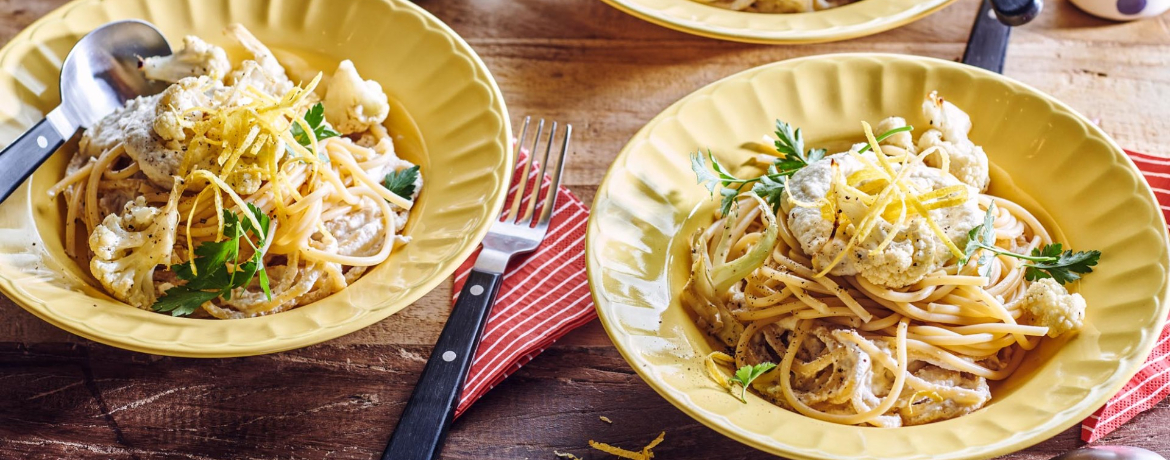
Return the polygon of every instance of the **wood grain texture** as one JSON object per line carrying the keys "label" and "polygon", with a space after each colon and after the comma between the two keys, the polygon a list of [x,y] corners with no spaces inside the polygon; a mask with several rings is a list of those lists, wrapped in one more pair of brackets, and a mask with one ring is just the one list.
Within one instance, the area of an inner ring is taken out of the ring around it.
{"label": "wood grain texture", "polygon": [[[267,356],[213,360],[156,357],[110,348],[61,332],[0,296],[0,409],[0,458],[203,459],[376,458],[381,452],[451,307],[449,281],[405,311],[367,329],[315,347]],[[530,114],[575,123],[578,133],[564,182],[588,203],[618,150],[644,123],[675,100],[712,81],[761,64],[803,55],[859,51],[908,53],[958,60],[978,2],[962,0],[934,15],[905,27],[862,39],[822,45],[781,47],[720,42],[671,31],[631,18],[596,0],[425,0],[418,2],[463,35],[484,59],[499,82],[514,117]],[[585,445],[590,438],[637,449],[665,429],[667,441],[657,450],[660,459],[767,459],[766,455],[729,440],[683,415],[642,382],[612,347],[596,322],[571,334],[491,392],[453,426],[444,459],[553,459],[554,449],[600,460]],[[1005,73],[1049,93],[1097,121],[1126,148],[1166,155],[1170,138],[1170,29],[1166,17],[1131,23],[1113,23],[1091,18],[1063,0],[1049,0],[1040,19],[1013,32]],[[1170,454],[1170,404],[1163,402],[1100,442],[1140,446]],[[0,0],[0,43],[64,1]],[[1044,459],[1080,446],[1077,429],[1070,429],[1045,442],[1005,459]],[[614,420],[612,426],[598,420],[602,414]]]}

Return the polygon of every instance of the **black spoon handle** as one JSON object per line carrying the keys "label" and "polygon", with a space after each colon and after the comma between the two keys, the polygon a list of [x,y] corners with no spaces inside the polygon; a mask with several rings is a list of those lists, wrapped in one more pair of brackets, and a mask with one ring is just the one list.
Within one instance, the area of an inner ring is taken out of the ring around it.
{"label": "black spoon handle", "polygon": [[459,297],[390,440],[381,460],[426,460],[437,459],[453,417],[461,392],[490,310],[502,281],[502,275],[472,269],[460,293]]}
{"label": "black spoon handle", "polygon": [[34,125],[27,131],[0,152],[0,203],[5,200],[54,152],[64,143],[65,139],[48,119],[43,119]]}
{"label": "black spoon handle", "polygon": [[1012,26],[1022,25],[1034,19],[1042,9],[1043,4],[1041,0],[983,0],[970,35],[967,46],[962,59],[964,63],[998,73],[1002,73],[1005,56]]}
{"label": "black spoon handle", "polygon": [[1042,0],[991,0],[991,4],[996,16],[1000,22],[1010,26],[1019,26],[1029,22],[1039,15],[1043,8],[1043,4]]}
{"label": "black spoon handle", "polygon": [[1011,28],[993,17],[991,12],[993,11],[990,0],[983,0],[974,24],[962,59],[963,63],[998,73],[1002,73]]}

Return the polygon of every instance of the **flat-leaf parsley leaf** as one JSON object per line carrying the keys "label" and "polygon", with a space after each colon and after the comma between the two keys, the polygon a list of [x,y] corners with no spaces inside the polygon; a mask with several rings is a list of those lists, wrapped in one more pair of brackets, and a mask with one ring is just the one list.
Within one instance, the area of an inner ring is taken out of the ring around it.
{"label": "flat-leaf parsley leaf", "polygon": [[387,175],[383,182],[384,187],[393,193],[403,198],[410,200],[415,191],[415,183],[419,174],[420,166],[416,165],[397,171],[393,171]]}
{"label": "flat-leaf parsley leaf", "polygon": [[[325,121],[323,103],[317,103],[309,109],[302,118],[309,126],[318,142],[328,138],[340,136],[340,133],[336,131]],[[310,138],[300,123],[295,122],[291,124],[291,133],[296,141],[304,147],[311,149],[312,143]]]}
{"label": "flat-leaf parsley leaf", "polygon": [[780,120],[776,120],[776,129],[775,134],[777,138],[775,145],[776,149],[782,156],[775,161],[775,165],[780,172],[793,172],[822,159],[826,153],[826,149],[810,149],[807,153],[804,149],[804,142],[801,129],[793,127],[789,124]]}
{"label": "flat-leaf parsley leaf", "polygon": [[746,403],[746,392],[752,382],[760,376],[776,367],[775,363],[765,362],[754,365],[746,365],[738,369],[735,374],[729,381],[739,384],[743,388],[739,397],[742,402]]}
{"label": "flat-leaf parsley leaf", "polygon": [[[270,301],[272,296],[263,263],[263,254],[271,219],[259,208],[249,203],[248,208],[260,227],[256,228],[251,218],[241,218],[227,209],[223,210],[224,240],[203,242],[194,251],[194,258],[189,262],[172,265],[170,269],[180,279],[187,283],[170,288],[152,306],[152,311],[169,312],[174,316],[192,315],[203,303],[220,297],[230,301],[233,289],[248,286],[259,272],[261,288]],[[241,242],[248,244],[252,250],[252,256],[241,263],[240,252]]]}
{"label": "flat-leaf parsley leaf", "polygon": [[978,260],[979,272],[981,276],[987,276],[991,259],[995,254],[1013,257],[1031,262],[1025,265],[1025,278],[1030,281],[1045,278],[1051,278],[1063,285],[1080,279],[1083,274],[1092,273],[1092,267],[1098,263],[1101,253],[1095,250],[1075,252],[1071,250],[1064,251],[1061,243],[1054,243],[1032,250],[1031,255],[1019,254],[995,246],[994,217],[994,204],[988,209],[983,222],[968,233],[968,241],[964,252],[965,256],[959,263],[964,264],[979,250],[985,251]]}
{"label": "flat-leaf parsley leaf", "polygon": [[[695,174],[699,184],[708,189],[712,196],[718,194],[721,199],[720,209],[723,216],[730,212],[739,196],[744,193],[754,193],[762,198],[772,207],[774,212],[779,212],[783,201],[784,191],[787,185],[787,178],[802,168],[824,158],[827,150],[821,149],[804,150],[804,142],[801,130],[777,119],[775,134],[777,138],[775,147],[779,155],[763,176],[747,179],[739,179],[729,172],[728,168],[719,162],[709,150],[705,154],[701,151],[690,154],[691,167]],[[879,142],[899,132],[913,130],[912,125],[890,130],[878,136]]]}
{"label": "flat-leaf parsley leaf", "polygon": [[1054,243],[1033,250],[1031,256],[1045,260],[1030,259],[1035,263],[1025,265],[1026,269],[1025,276],[1027,280],[1032,281],[1042,278],[1050,277],[1061,284],[1065,284],[1080,279],[1082,274],[1087,274],[1093,271],[1091,267],[1096,265],[1100,257],[1100,252],[1095,250],[1079,252],[1063,251],[1061,243]]}

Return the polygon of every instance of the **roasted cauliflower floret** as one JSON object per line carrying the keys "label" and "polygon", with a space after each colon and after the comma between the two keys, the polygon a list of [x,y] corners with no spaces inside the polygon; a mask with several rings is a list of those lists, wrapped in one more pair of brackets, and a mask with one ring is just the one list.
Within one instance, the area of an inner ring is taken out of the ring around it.
{"label": "roasted cauliflower floret", "polygon": [[216,79],[222,79],[231,69],[231,65],[224,50],[220,47],[210,44],[195,36],[189,35],[183,38],[183,47],[175,53],[168,56],[161,56],[149,57],[141,60],[140,67],[145,76],[149,79],[173,83],[187,77],[206,75]]}
{"label": "roasted cauliflower floret", "polygon": [[936,91],[932,91],[923,102],[923,114],[932,128],[941,131],[945,140],[952,141],[968,140],[968,135],[973,126],[969,116],[955,105],[943,99]]}
{"label": "roasted cauliflower floret", "polygon": [[115,297],[136,307],[145,309],[154,304],[158,294],[154,291],[153,275],[157,266],[169,263],[179,218],[177,203],[174,199],[163,208],[149,207],[142,196],[125,204],[121,215],[110,213],[89,237],[89,247],[95,253],[90,265],[91,274]]}
{"label": "roasted cauliflower floret", "polygon": [[228,85],[237,85],[244,81],[262,81],[263,85],[254,85],[260,89],[270,94],[283,95],[293,88],[293,84],[289,79],[283,66],[279,63],[270,50],[242,25],[237,23],[228,26],[225,32],[253,55],[255,66],[249,66],[248,61],[244,61],[239,68],[228,76],[227,81]]}
{"label": "roasted cauliflower floret", "polygon": [[[982,147],[975,145],[969,141],[954,142],[942,140],[946,137],[940,131],[932,129],[925,132],[919,139],[917,147],[920,152],[932,147],[937,147],[946,152],[949,157],[949,165],[948,172],[964,183],[984,192],[990,183],[988,160]],[[927,165],[938,168],[942,167],[941,156],[932,154],[923,160]]]}
{"label": "roasted cauliflower floret", "polygon": [[1082,328],[1086,305],[1086,301],[1080,294],[1074,293],[1070,294],[1062,285],[1050,278],[1043,278],[1034,282],[1029,286],[1023,299],[1019,300],[1024,311],[1032,316],[1031,325],[1049,327],[1048,336],[1054,338],[1068,332]]}
{"label": "roasted cauliflower floret", "polygon": [[[912,153],[916,151],[912,136],[909,131],[904,131],[895,134],[889,137],[882,142],[883,145],[890,145],[902,148]],[[875,129],[875,134],[885,133],[893,129],[902,128],[908,126],[906,120],[900,117],[889,117],[879,122]]]}
{"label": "roasted cauliflower floret", "polygon": [[210,78],[205,76],[183,78],[163,91],[159,97],[156,106],[153,127],[158,136],[168,143],[175,143],[171,148],[179,148],[178,142],[187,140],[186,131],[194,125],[192,118],[201,115],[197,113],[191,114],[187,113],[190,109],[212,106],[212,91],[223,87]]}
{"label": "roasted cauliflower floret", "polygon": [[[934,146],[945,151],[949,158],[949,172],[962,182],[984,192],[990,183],[988,159],[983,149],[970,141],[968,136],[972,127],[970,117],[956,106],[944,100],[935,92],[930,92],[923,104],[923,113],[932,128],[921,135],[917,144],[918,151],[923,151]],[[927,165],[938,168],[942,166],[942,156],[935,154],[923,159]]]}
{"label": "roasted cauliflower floret", "polygon": [[371,80],[362,80],[351,61],[345,59],[339,65],[332,78],[323,102],[326,119],[339,131],[344,134],[349,134],[367,131],[373,124],[381,124],[389,114],[388,98],[379,83]]}

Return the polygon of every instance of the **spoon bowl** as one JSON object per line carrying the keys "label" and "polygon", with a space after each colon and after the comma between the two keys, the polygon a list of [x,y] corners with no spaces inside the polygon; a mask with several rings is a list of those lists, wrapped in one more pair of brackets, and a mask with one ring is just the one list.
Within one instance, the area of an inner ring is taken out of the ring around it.
{"label": "spoon bowl", "polygon": [[61,73],[61,110],[67,114],[69,120],[81,128],[87,128],[137,96],[156,94],[166,88],[166,83],[148,80],[138,68],[139,58],[143,57],[171,55],[171,49],[163,35],[151,24],[136,20],[124,20],[103,25],[83,37],[65,59]]}
{"label": "spoon bowl", "polygon": [[1143,448],[1123,446],[1092,446],[1074,450],[1053,458],[1052,460],[1167,460],[1162,456],[1149,450]]}
{"label": "spoon bowl", "polygon": [[148,80],[138,69],[138,61],[142,57],[171,55],[171,49],[164,36],[151,24],[136,20],[123,20],[106,24],[85,35],[73,48],[66,58],[62,67],[60,80],[61,104],[0,152],[0,203],[4,200],[61,145],[81,128],[87,128],[124,105],[127,101],[139,96],[156,94],[166,88],[165,84]]}

